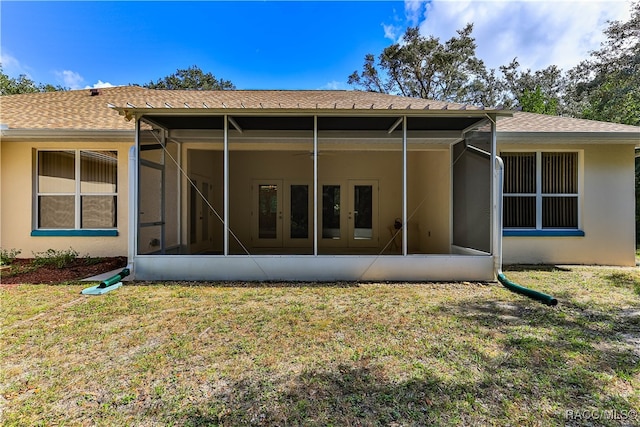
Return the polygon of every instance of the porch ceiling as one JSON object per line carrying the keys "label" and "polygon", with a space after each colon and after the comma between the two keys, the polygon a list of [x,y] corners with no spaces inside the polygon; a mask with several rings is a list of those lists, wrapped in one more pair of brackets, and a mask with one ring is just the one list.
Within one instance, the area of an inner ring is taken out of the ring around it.
{"label": "porch ceiling", "polygon": [[[325,131],[385,131],[390,129],[401,115],[397,115],[377,116],[318,116],[318,130]],[[313,116],[241,115],[228,115],[234,119],[241,129],[249,131],[254,130],[313,130]],[[158,115],[151,114],[142,116],[156,124],[168,129],[222,130],[224,125],[224,116],[220,115],[185,114],[173,115]],[[407,117],[407,130],[412,131],[460,131],[486,119],[485,115],[461,116],[431,116]],[[403,129],[399,125],[394,131],[399,132]]]}

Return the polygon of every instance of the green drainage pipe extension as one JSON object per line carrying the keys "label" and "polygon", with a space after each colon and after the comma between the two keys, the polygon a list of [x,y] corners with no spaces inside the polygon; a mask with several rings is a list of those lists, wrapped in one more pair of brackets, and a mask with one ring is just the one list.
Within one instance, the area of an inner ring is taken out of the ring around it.
{"label": "green drainage pipe extension", "polygon": [[507,279],[505,275],[500,271],[497,276],[500,283],[507,288],[512,291],[526,296],[541,302],[546,305],[552,306],[556,306],[558,303],[557,299],[551,296],[519,285]]}
{"label": "green drainage pipe extension", "polygon": [[101,284],[96,288],[102,289],[106,288],[115,284],[122,281],[122,279],[130,274],[130,270],[128,268],[124,268],[121,272],[101,282]]}

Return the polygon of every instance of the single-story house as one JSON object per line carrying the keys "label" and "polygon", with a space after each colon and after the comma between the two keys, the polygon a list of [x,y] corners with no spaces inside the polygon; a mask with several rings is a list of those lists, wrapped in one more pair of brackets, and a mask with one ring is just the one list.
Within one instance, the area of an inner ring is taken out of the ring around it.
{"label": "single-story house", "polygon": [[100,89],[0,96],[1,248],[21,249],[23,256],[49,249],[74,249],[83,255],[102,256],[127,255],[137,279],[173,280],[493,280],[502,263],[526,263],[635,265],[634,149],[640,145],[640,127],[354,91],[162,91],[130,86]]}

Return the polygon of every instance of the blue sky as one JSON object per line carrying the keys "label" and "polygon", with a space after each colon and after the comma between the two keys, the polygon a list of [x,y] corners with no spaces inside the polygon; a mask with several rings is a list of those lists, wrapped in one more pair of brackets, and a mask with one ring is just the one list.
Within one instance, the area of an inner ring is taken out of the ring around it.
{"label": "blue sky", "polygon": [[491,67],[498,67],[517,57],[523,66],[537,70],[553,63],[567,69],[588,56],[588,51],[598,48],[607,20],[628,20],[631,2],[626,0],[599,1],[465,0],[359,1],[236,1],[154,2],[150,1],[34,2],[1,0],[0,5],[0,53],[4,72],[14,77],[24,73],[37,82],[59,84],[73,89],[106,85],[143,84],[195,64],[219,78],[231,80],[239,89],[348,89],[347,78],[355,69],[360,70],[366,53],[379,54],[384,47],[398,40],[408,26],[419,26],[423,34],[448,39],[467,22],[474,22],[474,35],[478,43],[477,55]]}

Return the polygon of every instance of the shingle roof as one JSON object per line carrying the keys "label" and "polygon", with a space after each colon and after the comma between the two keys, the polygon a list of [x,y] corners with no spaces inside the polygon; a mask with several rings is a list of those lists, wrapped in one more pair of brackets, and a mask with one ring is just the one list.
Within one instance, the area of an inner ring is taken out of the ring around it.
{"label": "shingle roof", "polygon": [[[233,110],[237,109],[340,110],[390,110],[394,111],[421,110],[458,110],[479,111],[478,107],[376,93],[356,91],[289,91],[283,90],[185,91],[154,90],[133,86],[124,86],[100,89],[98,96],[92,96],[90,89],[83,90],[0,96],[0,124],[5,125],[10,129],[123,130],[133,130],[134,124],[125,120],[112,107],[165,109],[206,108],[214,110],[226,109]],[[638,133],[640,139],[640,127],[578,119],[519,112],[515,112],[513,117],[502,117],[498,122],[498,132],[587,132]]]}
{"label": "shingle roof", "polygon": [[108,102],[123,104],[129,99],[142,96],[148,90],[138,87],[126,86],[102,89],[100,96],[91,96],[90,90],[80,90],[60,92],[51,92],[0,96],[0,123],[11,129],[62,129],[85,130],[134,130],[134,123],[125,121],[118,113],[108,106]]}
{"label": "shingle roof", "polygon": [[611,132],[615,133],[620,132],[637,132],[640,139],[640,127],[614,123],[565,117],[539,114],[524,112],[515,112],[513,117],[507,117],[501,118],[498,122],[498,132],[554,132],[558,133],[573,132]]}

